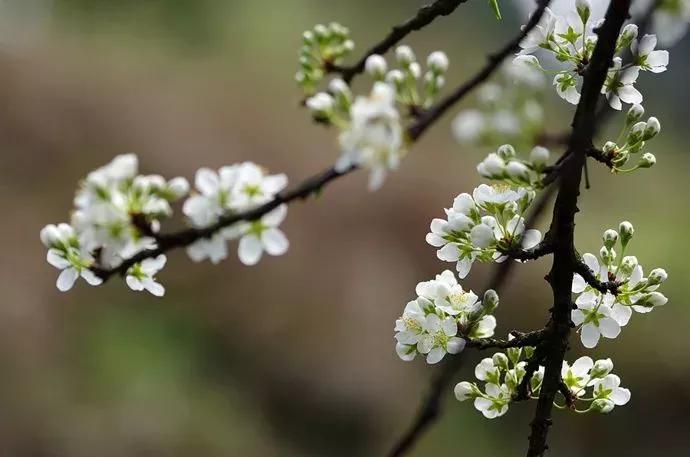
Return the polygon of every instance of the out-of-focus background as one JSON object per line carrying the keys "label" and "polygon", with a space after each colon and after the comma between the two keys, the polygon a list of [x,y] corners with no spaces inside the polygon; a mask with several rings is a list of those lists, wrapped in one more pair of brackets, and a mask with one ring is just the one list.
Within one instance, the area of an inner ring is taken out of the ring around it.
{"label": "out-of-focus background", "polygon": [[[2,254],[0,268],[0,454],[4,456],[379,456],[411,421],[433,371],[420,360],[403,364],[394,353],[393,324],[418,283],[447,268],[424,241],[429,221],[460,192],[472,189],[479,181],[473,167],[488,152],[459,146],[450,136],[450,115],[431,131],[376,194],[367,193],[363,173],[332,184],[319,200],[292,206],[284,228],[292,244],[288,254],[247,269],[233,256],[218,266],[191,263],[183,252],[174,252],[161,278],[169,291],[164,299],[131,292],[118,279],[96,289],[82,283],[66,295],[55,290],[56,271],[47,264],[37,233],[44,224],[66,220],[77,181],[119,153],[137,152],[143,172],[192,178],[196,168],[250,160],[289,175],[293,183],[333,163],[337,154],[333,132],[310,123],[293,80],[301,32],[317,23],[336,20],[350,27],[360,52],[396,23],[410,16],[423,2],[403,0],[368,1],[278,0],[260,2],[215,0],[5,0],[0,2],[0,193]],[[690,95],[687,85],[690,46],[682,42],[671,54],[670,72],[641,78],[648,112],[661,118],[664,134],[653,144],[659,165],[641,174],[610,176],[600,167],[591,165],[592,188],[583,193],[576,238],[581,251],[598,249],[600,232],[626,218],[635,224],[634,254],[648,267],[666,266],[668,305],[646,316],[636,316],[616,341],[603,341],[594,353],[613,358],[624,385],[633,390],[632,402],[607,416],[557,413],[550,441],[554,456],[652,455],[687,456],[690,449],[690,366],[688,229],[687,136]],[[489,423],[468,403],[456,403],[449,388],[442,421],[420,442],[413,455],[520,455],[524,451],[533,404],[518,404],[503,418]],[[421,55],[441,47],[451,56],[450,86],[482,66],[485,54],[513,34],[525,16],[505,6],[503,22],[496,22],[485,2],[478,0],[405,40]],[[551,293],[542,278],[549,264],[542,261],[522,267],[503,292],[497,334],[543,326]],[[573,108],[550,96],[548,131],[561,131],[567,124]],[[469,352],[457,381],[471,378],[479,354]],[[475,268],[468,283],[479,290],[490,268]],[[582,352],[577,342],[569,356],[572,360]]]}

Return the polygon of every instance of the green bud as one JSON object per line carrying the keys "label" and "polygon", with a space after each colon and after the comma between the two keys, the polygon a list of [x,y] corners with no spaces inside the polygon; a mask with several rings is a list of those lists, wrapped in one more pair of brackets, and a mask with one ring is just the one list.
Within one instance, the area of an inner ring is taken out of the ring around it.
{"label": "green bud", "polygon": [[656,161],[656,159],[654,155],[650,153],[646,153],[642,155],[638,165],[639,168],[650,168],[655,165]]}
{"label": "green bud", "polygon": [[608,413],[614,408],[614,404],[612,401],[604,399],[597,399],[592,402],[592,410],[602,413]]}
{"label": "green bud", "polygon": [[614,230],[613,229],[609,229],[604,232],[603,237],[604,246],[607,248],[611,248],[614,246],[618,239],[618,233]]}
{"label": "green bud", "polygon": [[610,265],[614,263],[616,258],[616,254],[615,250],[606,248],[607,247],[602,247],[600,251],[600,257],[602,260],[606,265]]}
{"label": "green bud", "polygon": [[614,153],[616,152],[618,148],[617,144],[611,141],[607,141],[604,146],[602,150],[605,154],[609,154]]}
{"label": "green bud", "polygon": [[500,146],[497,151],[497,153],[502,159],[507,160],[516,156],[516,152],[513,146],[508,144],[507,144]]}
{"label": "green bud", "polygon": [[603,378],[611,372],[613,368],[613,364],[612,359],[608,358],[606,359],[602,359],[596,361],[593,367],[590,371],[591,378],[596,379]]}
{"label": "green bud", "polygon": [[634,228],[631,223],[627,221],[622,221],[619,226],[619,231],[622,245],[627,246],[634,234]]}
{"label": "green bud", "polygon": [[653,138],[659,134],[661,128],[660,123],[656,117],[650,117],[647,121],[643,136],[643,140],[648,140]]}
{"label": "green bud", "polygon": [[655,285],[663,283],[667,280],[667,274],[665,270],[661,268],[656,268],[650,272],[647,283],[650,285]]}
{"label": "green bud", "polygon": [[501,353],[497,353],[493,355],[492,359],[495,366],[504,371],[506,371],[510,368],[509,364],[509,360],[507,356],[505,354]]}
{"label": "green bud", "polygon": [[634,256],[625,256],[621,262],[621,268],[622,272],[626,275],[630,275],[633,271],[639,264],[638,259]]}
{"label": "green bud", "polygon": [[638,104],[634,104],[629,110],[626,117],[626,125],[632,125],[637,122],[641,119],[645,112],[643,106]]}
{"label": "green bud", "polygon": [[499,303],[499,297],[497,293],[492,289],[490,289],[485,292],[482,302],[482,306],[484,309],[486,314],[491,314],[495,310]]}

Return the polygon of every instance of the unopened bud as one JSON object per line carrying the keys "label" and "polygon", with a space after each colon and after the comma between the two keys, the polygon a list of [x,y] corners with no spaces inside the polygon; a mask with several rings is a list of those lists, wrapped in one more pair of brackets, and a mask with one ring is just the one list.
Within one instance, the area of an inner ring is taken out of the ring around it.
{"label": "unopened bud", "polygon": [[370,56],[366,59],[365,65],[365,69],[367,73],[375,79],[380,80],[384,79],[387,68],[387,64],[385,58],[379,55],[375,54]]}
{"label": "unopened bud", "polygon": [[667,280],[667,274],[665,270],[661,268],[656,268],[650,272],[648,279],[648,284],[653,285],[661,284]]}
{"label": "unopened bud", "polygon": [[638,166],[640,168],[650,168],[655,165],[656,161],[656,159],[654,155],[650,153],[646,153],[641,156]]}
{"label": "unopened bud", "polygon": [[414,53],[409,46],[401,45],[396,48],[395,53],[397,61],[403,66],[407,66],[416,60]]}
{"label": "unopened bud", "polygon": [[509,361],[508,357],[504,354],[499,352],[499,353],[494,354],[492,358],[494,365],[502,370],[508,370],[509,368]]}
{"label": "unopened bud", "polygon": [[602,359],[595,362],[593,367],[590,371],[590,377],[593,379],[602,378],[609,374],[613,369],[613,364],[612,359],[608,358],[606,359]]}
{"label": "unopened bud", "polygon": [[441,51],[435,51],[430,54],[427,59],[427,67],[433,72],[437,74],[444,73],[448,70],[449,62],[447,55]]}
{"label": "unopened bud", "polygon": [[644,116],[645,111],[642,105],[638,104],[634,104],[628,111],[626,118],[626,125],[632,125],[640,120]]}
{"label": "unopened bud", "polygon": [[516,156],[516,152],[513,146],[508,144],[507,144],[500,146],[497,151],[498,155],[505,160],[507,160]]}
{"label": "unopened bud", "polygon": [[626,246],[633,236],[634,234],[634,228],[631,223],[627,221],[622,221],[619,226],[619,230],[622,246]]}
{"label": "unopened bud", "polygon": [[622,272],[626,275],[630,275],[633,271],[639,264],[638,259],[634,256],[625,256],[622,260],[621,264],[621,268]]}
{"label": "unopened bud", "polygon": [[548,161],[550,154],[549,150],[547,148],[540,146],[535,146],[530,153],[530,160],[536,165],[543,165]]}
{"label": "unopened bud", "polygon": [[611,248],[614,246],[618,239],[618,234],[615,230],[611,229],[609,229],[604,232],[603,237],[603,241],[606,248]]}
{"label": "unopened bud", "polygon": [[499,303],[499,297],[497,293],[492,289],[490,289],[485,292],[482,302],[482,306],[488,315],[495,310]]}
{"label": "unopened bud", "polygon": [[659,134],[661,128],[660,123],[656,117],[650,117],[647,121],[643,136],[643,140],[648,140],[653,138]]}

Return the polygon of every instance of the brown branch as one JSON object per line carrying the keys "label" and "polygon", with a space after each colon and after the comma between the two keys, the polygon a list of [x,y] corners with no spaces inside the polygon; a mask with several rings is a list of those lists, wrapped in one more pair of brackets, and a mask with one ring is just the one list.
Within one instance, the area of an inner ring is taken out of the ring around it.
{"label": "brown branch", "polygon": [[536,331],[525,333],[512,331],[511,334],[514,338],[511,340],[504,340],[492,338],[466,338],[466,347],[474,348],[482,350],[487,349],[498,349],[519,348],[529,346],[536,346],[542,342],[545,338],[546,330],[542,329]]}
{"label": "brown branch", "polygon": [[541,19],[550,0],[538,0],[538,7],[526,25],[516,37],[495,53],[488,56],[488,63],[473,77],[468,81],[458,87],[448,96],[422,114],[419,118],[408,130],[409,136],[412,140],[416,140],[435,122],[453,106],[458,101],[487,80],[498,68],[504,60],[518,50],[520,44],[530,31],[536,27]]}
{"label": "brown branch", "polygon": [[608,168],[613,169],[615,165],[614,166],[613,159],[615,158],[613,155],[605,153],[603,151],[593,147],[587,151],[587,156],[607,166]]}
{"label": "brown branch", "polygon": [[590,62],[584,74],[581,99],[575,114],[569,144],[568,157],[564,160],[559,178],[559,189],[550,230],[553,234],[554,245],[554,258],[552,268],[547,277],[552,287],[554,301],[549,324],[551,331],[545,345],[544,363],[545,371],[535,414],[531,427],[527,457],[543,456],[547,448],[547,436],[552,421],[551,416],[554,399],[561,382],[560,374],[570,334],[572,305],[571,288],[573,275],[577,268],[574,243],[575,217],[583,170],[588,152],[591,148],[596,126],[596,110],[601,91],[614,56],[617,39],[623,24],[628,17],[631,0],[611,0],[603,25],[597,30],[598,40]]}
{"label": "brown branch", "polygon": [[514,247],[502,253],[511,259],[523,261],[536,260],[549,254],[553,253],[553,245],[548,234],[543,241],[533,248],[525,249],[518,247]]}
{"label": "brown branch", "polygon": [[595,289],[604,294],[608,292],[614,295],[617,295],[622,282],[614,281],[600,281],[588,266],[577,257],[574,261],[574,272],[580,274],[587,283]]}
{"label": "brown branch", "polygon": [[330,65],[326,70],[331,73],[339,73],[344,81],[349,84],[355,76],[364,71],[367,58],[376,54],[382,55],[391,49],[398,43],[413,31],[419,31],[440,16],[447,16],[454,12],[459,5],[467,2],[469,0],[437,0],[431,4],[425,5],[418,10],[415,16],[400,24],[394,26],[386,37],[382,40],[368,49],[360,59],[354,64],[350,66],[342,66]]}
{"label": "brown branch", "polygon": [[309,178],[294,188],[283,193],[277,194],[274,199],[262,205],[244,212],[231,214],[220,218],[216,223],[204,228],[189,228],[175,233],[158,235],[156,236],[158,247],[154,249],[144,250],[125,260],[118,266],[110,269],[97,266],[91,268],[95,274],[105,280],[116,274],[125,274],[130,267],[148,258],[152,258],[176,248],[186,247],[201,239],[210,237],[222,229],[242,221],[254,221],[280,206],[298,200],[303,200],[321,191],[328,183],[357,169],[355,166],[341,172],[331,168]]}

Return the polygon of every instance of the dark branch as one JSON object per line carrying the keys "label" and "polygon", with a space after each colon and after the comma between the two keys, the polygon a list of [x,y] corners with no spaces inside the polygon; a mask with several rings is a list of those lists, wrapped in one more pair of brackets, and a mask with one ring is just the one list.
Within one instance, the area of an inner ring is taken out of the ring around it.
{"label": "dark branch", "polygon": [[148,258],[155,257],[172,249],[186,247],[201,239],[210,237],[222,229],[242,221],[254,221],[280,206],[296,200],[303,200],[319,192],[330,182],[355,170],[356,166],[340,172],[330,168],[309,178],[296,187],[283,193],[276,195],[274,199],[262,205],[244,212],[227,215],[214,224],[204,228],[189,228],[176,233],[157,235],[158,248],[154,249],[141,251],[118,266],[110,269],[96,266],[92,268],[95,274],[105,280],[116,274],[125,274],[130,267]]}
{"label": "dark branch", "polygon": [[511,340],[505,340],[490,338],[480,338],[476,339],[472,338],[466,338],[466,347],[474,348],[482,350],[495,348],[498,349],[519,348],[529,346],[536,346],[544,340],[545,334],[545,329],[535,331],[526,333],[516,332],[511,332],[511,336],[515,337]]}
{"label": "dark branch", "polygon": [[615,165],[614,166],[613,160],[615,157],[600,150],[595,148],[592,148],[587,151],[587,156],[607,166],[608,168],[613,169]]}
{"label": "dark branch", "polygon": [[356,75],[364,71],[367,58],[375,54],[383,55],[392,48],[409,34],[414,31],[420,30],[440,16],[447,16],[454,12],[459,5],[467,2],[469,0],[437,0],[431,4],[426,5],[419,9],[415,16],[400,24],[394,26],[387,36],[381,41],[370,48],[364,54],[356,63],[350,66],[339,66],[331,65],[326,70],[332,73],[339,73],[344,81],[349,84]]}
{"label": "dark branch", "polygon": [[575,397],[571,391],[562,379],[561,380],[559,384],[559,390],[560,392],[563,396],[565,400],[566,406],[570,408],[574,406],[575,402]]}
{"label": "dark branch", "polygon": [[579,259],[575,259],[575,272],[581,275],[586,282],[595,289],[604,294],[608,292],[617,296],[621,283],[617,281],[609,281],[603,282],[597,279],[594,272],[583,262]]}
{"label": "dark branch", "polygon": [[554,258],[552,268],[547,277],[552,287],[554,302],[548,327],[552,330],[544,344],[544,361],[545,371],[535,414],[531,427],[527,457],[543,456],[547,448],[546,442],[549,429],[552,422],[551,415],[555,396],[559,390],[561,382],[561,369],[568,343],[571,327],[572,298],[571,293],[572,280],[578,264],[574,246],[575,217],[583,170],[588,152],[592,147],[592,142],[596,127],[596,112],[601,90],[614,56],[617,39],[623,24],[628,17],[631,0],[611,0],[604,23],[597,31],[598,40],[590,62],[584,74],[581,98],[574,117],[567,156],[559,173],[559,192],[554,208],[554,215],[550,230],[554,241]]}
{"label": "dark branch", "polygon": [[450,358],[437,372],[432,379],[428,392],[420,409],[419,409],[412,425],[395,444],[389,455],[391,457],[399,457],[407,453],[428,428],[437,418],[440,414],[441,410],[441,398],[443,393],[452,382],[456,372],[460,369],[463,359],[460,355]]}
{"label": "dark branch", "polygon": [[548,236],[535,247],[528,249],[523,249],[519,247],[514,247],[507,251],[502,252],[511,259],[523,261],[536,260],[553,252],[553,245]]}
{"label": "dark branch", "polygon": [[520,44],[530,31],[536,27],[541,19],[550,0],[538,0],[538,8],[533,14],[528,22],[518,35],[497,52],[493,54],[489,55],[487,64],[473,77],[468,81],[458,87],[448,96],[425,112],[408,130],[409,137],[413,140],[417,140],[424,132],[458,101],[487,80],[499,67],[504,60],[519,49]]}
{"label": "dark branch", "polygon": [[513,400],[516,401],[521,401],[528,400],[532,394],[531,381],[535,373],[539,368],[544,359],[544,350],[545,340],[543,340],[541,344],[536,347],[534,353],[525,366],[525,374],[521,382],[517,388]]}

